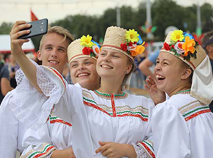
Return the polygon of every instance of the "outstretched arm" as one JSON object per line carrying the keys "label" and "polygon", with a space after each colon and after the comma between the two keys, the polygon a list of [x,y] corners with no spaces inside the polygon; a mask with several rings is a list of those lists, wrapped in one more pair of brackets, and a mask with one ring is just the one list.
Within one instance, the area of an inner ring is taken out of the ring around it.
{"label": "outstretched arm", "polygon": [[38,85],[37,84],[36,72],[36,68],[33,64],[26,56],[22,49],[22,45],[30,40],[26,39],[18,39],[18,37],[23,36],[21,35],[27,34],[31,31],[27,30],[22,30],[28,28],[32,25],[26,23],[25,21],[16,21],[14,25],[11,30],[10,34],[11,42],[11,52],[13,55],[15,59],[18,63],[24,73],[34,87],[41,92],[41,91]]}

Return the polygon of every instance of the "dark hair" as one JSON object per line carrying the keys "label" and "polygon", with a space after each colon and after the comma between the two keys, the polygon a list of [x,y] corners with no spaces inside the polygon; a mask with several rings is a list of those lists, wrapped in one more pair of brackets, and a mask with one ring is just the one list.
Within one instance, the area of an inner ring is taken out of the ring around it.
{"label": "dark hair", "polygon": [[206,33],[205,33],[203,38],[202,41],[202,46],[206,51],[206,46],[211,45],[209,44],[213,44],[213,31],[211,31]]}

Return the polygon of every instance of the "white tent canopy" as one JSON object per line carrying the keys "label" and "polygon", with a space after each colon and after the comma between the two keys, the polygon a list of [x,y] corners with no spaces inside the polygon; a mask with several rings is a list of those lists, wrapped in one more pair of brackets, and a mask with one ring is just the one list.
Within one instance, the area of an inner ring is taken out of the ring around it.
{"label": "white tent canopy", "polygon": [[[10,40],[10,35],[0,35],[0,53],[11,53]],[[35,48],[33,44],[31,39],[29,39],[29,42],[23,44],[22,48],[24,52],[35,52]]]}

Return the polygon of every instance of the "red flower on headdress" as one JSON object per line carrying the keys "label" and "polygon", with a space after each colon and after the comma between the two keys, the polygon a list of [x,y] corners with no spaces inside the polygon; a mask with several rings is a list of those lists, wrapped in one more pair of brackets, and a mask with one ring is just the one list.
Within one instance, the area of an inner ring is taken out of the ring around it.
{"label": "red flower on headdress", "polygon": [[170,50],[171,49],[169,45],[165,42],[164,43],[164,49],[166,50]]}
{"label": "red flower on headdress", "polygon": [[82,51],[84,53],[82,54],[89,55],[90,55],[90,54],[92,51],[92,49],[88,47],[84,47]]}
{"label": "red flower on headdress", "polygon": [[134,43],[130,42],[129,41],[128,46],[132,46],[133,44]]}
{"label": "red flower on headdress", "polygon": [[124,42],[124,44],[121,44],[121,48],[123,51],[127,51],[127,46]]}

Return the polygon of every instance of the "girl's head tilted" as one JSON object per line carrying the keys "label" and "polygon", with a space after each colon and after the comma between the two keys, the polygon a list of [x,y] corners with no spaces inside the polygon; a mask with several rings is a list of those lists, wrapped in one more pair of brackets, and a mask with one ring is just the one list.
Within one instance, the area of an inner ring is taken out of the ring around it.
{"label": "girl's head tilted", "polygon": [[146,49],[143,45],[144,43],[141,38],[139,34],[133,29],[128,30],[118,27],[112,26],[107,28],[102,48],[97,63],[97,70],[100,76],[102,77],[106,77],[117,78],[117,79],[122,81],[122,86],[129,86],[128,80],[131,73],[134,69],[135,68],[134,61],[134,57],[139,54],[144,53],[142,52]]}
{"label": "girl's head tilted", "polygon": [[96,63],[98,55],[100,52],[100,47],[98,43],[93,40],[91,36],[87,35],[88,36],[82,36],[81,38],[74,41],[69,45],[68,50],[68,58],[70,69],[71,78],[73,82],[74,83],[78,83],[84,88],[86,88],[92,90],[98,89],[100,84],[100,78],[96,70]]}
{"label": "girl's head tilted", "polygon": [[166,39],[157,59],[157,64],[155,68],[155,72],[157,84],[158,88],[166,92],[170,95],[172,95],[183,89],[190,89],[190,94],[202,102],[208,104],[213,98],[212,92],[210,92],[213,87],[213,79],[211,71],[211,67],[209,59],[206,55],[204,50],[194,39],[192,35],[181,30],[174,30],[167,35]]}

